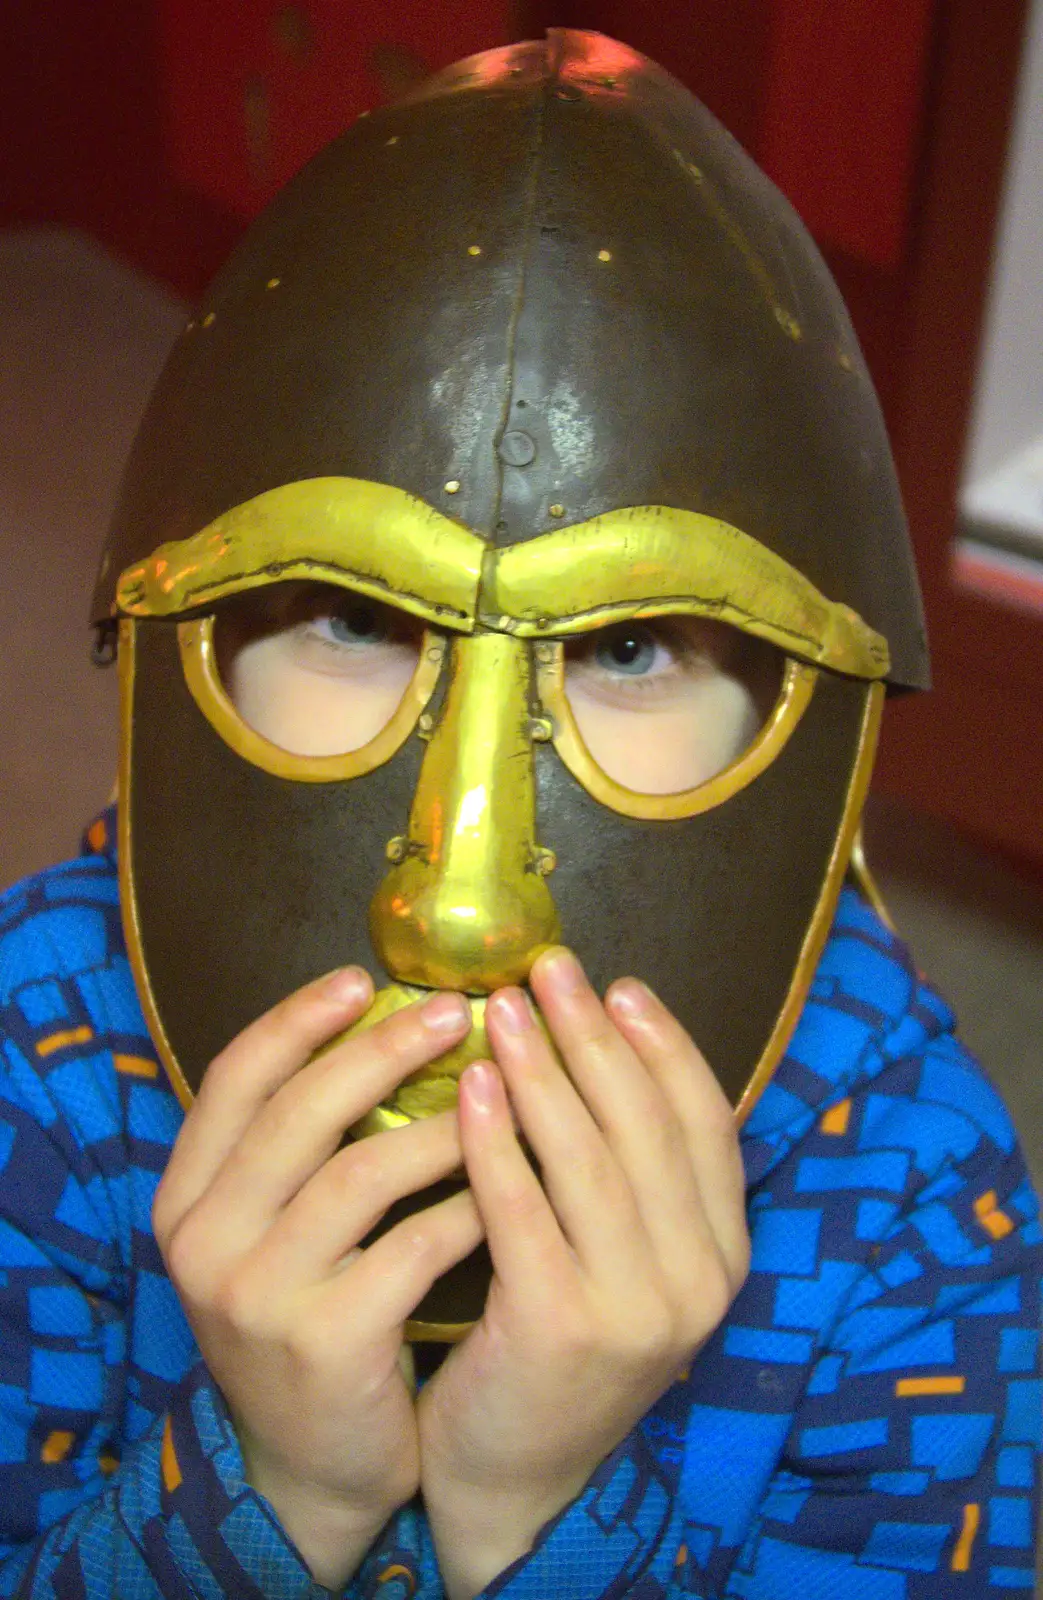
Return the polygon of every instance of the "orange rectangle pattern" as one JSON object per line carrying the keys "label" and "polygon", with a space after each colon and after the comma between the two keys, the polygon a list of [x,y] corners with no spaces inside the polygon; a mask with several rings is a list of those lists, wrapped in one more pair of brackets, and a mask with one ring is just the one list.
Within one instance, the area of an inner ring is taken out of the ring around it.
{"label": "orange rectangle pattern", "polygon": [[964,1393],[966,1381],[962,1375],[952,1375],[917,1378],[906,1378],[897,1380],[895,1389],[896,1397],[933,1396]]}

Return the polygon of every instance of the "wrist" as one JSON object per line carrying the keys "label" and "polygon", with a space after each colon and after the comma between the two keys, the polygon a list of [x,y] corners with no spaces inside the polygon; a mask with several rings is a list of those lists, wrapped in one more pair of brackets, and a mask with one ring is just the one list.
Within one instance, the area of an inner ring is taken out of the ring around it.
{"label": "wrist", "polygon": [[324,1486],[307,1483],[271,1467],[247,1466],[246,1480],[270,1504],[286,1536],[290,1539],[315,1581],[336,1593],[340,1591],[360,1566],[379,1533],[402,1502],[380,1501],[360,1502],[329,1492]]}
{"label": "wrist", "polygon": [[492,1580],[530,1551],[540,1531],[576,1497],[584,1485],[542,1483],[528,1490],[517,1485],[499,1490],[441,1483],[434,1489],[424,1488],[424,1502],[448,1600],[473,1600]]}

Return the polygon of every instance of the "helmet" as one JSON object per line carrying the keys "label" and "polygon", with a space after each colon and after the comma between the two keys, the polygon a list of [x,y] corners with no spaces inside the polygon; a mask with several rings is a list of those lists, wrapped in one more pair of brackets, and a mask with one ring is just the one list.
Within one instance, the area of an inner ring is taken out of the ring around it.
{"label": "helmet", "polygon": [[[122,704],[120,843],[123,909],[135,976],[159,1050],[184,1101],[230,1036],[296,986],[347,960],[374,970],[379,994],[367,1023],[434,987],[471,994],[476,1026],[465,1044],[408,1083],[360,1132],[450,1104],[459,1070],[485,1049],[482,997],[526,976],[537,951],[560,938],[575,948],[596,986],[636,971],[692,1032],[741,1116],[766,1084],[798,1017],[849,860],[869,778],[884,688],[927,684],[926,643],[906,527],[879,407],[836,287],[792,208],[706,110],[649,60],[595,33],[564,31],[469,59],[353,127],[310,164],[251,229],[172,351],[132,452],[99,577],[93,620],[118,619]],[[743,749],[706,779],[661,793],[600,759],[567,688],[570,653],[607,627],[632,631],[659,617],[696,619],[768,649],[778,668],[764,716]],[[227,691],[217,636],[227,607],[305,580],[393,605],[423,632],[413,672],[392,716],[362,747],[334,755],[293,754],[251,727]],[[485,1280],[472,1261],[440,1281],[411,1329],[440,1338],[478,1314]]]}

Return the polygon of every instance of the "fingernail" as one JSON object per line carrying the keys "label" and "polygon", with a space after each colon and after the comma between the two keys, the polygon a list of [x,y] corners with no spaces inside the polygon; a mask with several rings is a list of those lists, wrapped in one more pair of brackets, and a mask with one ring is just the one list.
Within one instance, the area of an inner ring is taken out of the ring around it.
{"label": "fingernail", "polygon": [[421,1017],[425,1026],[436,1032],[445,1034],[458,1032],[463,1023],[470,1021],[470,1009],[461,995],[451,992],[440,992],[424,1003],[421,1012]]}
{"label": "fingernail", "polygon": [[521,1033],[528,1030],[534,1026],[534,1020],[527,999],[520,990],[514,989],[500,990],[489,1002],[495,1018],[506,1031],[512,1033]]}
{"label": "fingernail", "polygon": [[570,951],[562,947],[557,947],[539,957],[540,972],[547,977],[560,994],[576,993],[584,984],[584,974],[580,963]]}
{"label": "fingernail", "polygon": [[356,1002],[365,998],[369,989],[369,978],[364,970],[356,966],[348,966],[328,974],[321,984],[321,992],[324,997],[336,1003]]}
{"label": "fingernail", "polygon": [[652,998],[651,992],[640,980],[629,978],[614,984],[609,997],[610,1008],[621,1012],[625,1017],[637,1019],[648,1015]]}
{"label": "fingernail", "polygon": [[470,1064],[461,1077],[461,1084],[472,1106],[483,1113],[489,1113],[498,1105],[500,1096],[500,1084],[496,1073],[491,1063],[479,1060]]}

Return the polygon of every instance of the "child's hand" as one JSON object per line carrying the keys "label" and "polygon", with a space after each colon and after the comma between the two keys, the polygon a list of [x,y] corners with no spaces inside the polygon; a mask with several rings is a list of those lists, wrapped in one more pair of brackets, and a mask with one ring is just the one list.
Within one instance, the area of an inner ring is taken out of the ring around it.
{"label": "child's hand", "polygon": [[458,1042],[471,1023],[460,997],[446,993],[397,1014],[306,1064],[314,1051],[365,1013],[373,988],[364,971],[348,969],[301,990],[245,1030],[211,1064],[184,1124],[154,1202],[155,1234],[205,1360],[228,1403],[241,1442],[247,1479],[268,1498],[317,1580],[337,1590],[355,1568],[388,1516],[415,1492],[420,1472],[414,1402],[399,1367],[403,1323],[437,1277],[477,1246],[482,1230],[469,1191],[402,1221],[362,1253],[354,1249],[392,1202],[450,1174],[462,1161],[456,1115],[448,1113],[338,1149],[345,1131],[408,1075]]}
{"label": "child's hand", "polygon": [[[690,1037],[653,996],[629,979],[613,986],[603,1007],[572,955],[557,950],[537,960],[530,982],[569,1075],[554,1060],[519,990],[503,990],[487,1004],[486,1023],[499,1067],[472,1065],[462,1079],[460,1122],[466,1165],[492,1253],[495,1274],[483,1319],[420,1394],[421,1485],[451,1600],[467,1600],[528,1548],[540,1527],[581,1491],[594,1470],[676,1377],[724,1316],[749,1267],[743,1179],[733,1112]],[[504,1087],[542,1172],[542,1188],[514,1134]]]}

